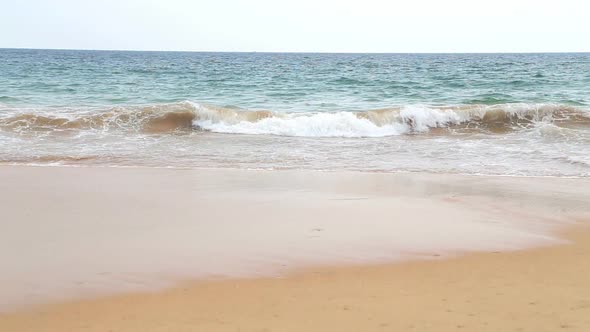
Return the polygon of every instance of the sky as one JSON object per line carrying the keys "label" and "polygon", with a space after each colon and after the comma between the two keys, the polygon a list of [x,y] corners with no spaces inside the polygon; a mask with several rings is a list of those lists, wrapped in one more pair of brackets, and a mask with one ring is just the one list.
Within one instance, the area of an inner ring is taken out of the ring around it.
{"label": "sky", "polygon": [[324,0],[192,0],[0,0],[0,48],[33,48],[189,51],[300,52],[575,52],[590,52],[590,0],[443,0],[406,0],[402,1],[370,0],[340,1]]}

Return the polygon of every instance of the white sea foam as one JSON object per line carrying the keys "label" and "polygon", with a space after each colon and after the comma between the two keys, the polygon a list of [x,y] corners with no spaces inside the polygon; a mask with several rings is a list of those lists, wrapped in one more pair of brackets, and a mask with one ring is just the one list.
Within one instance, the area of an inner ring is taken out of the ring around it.
{"label": "white sea foam", "polygon": [[267,134],[289,136],[318,137],[378,137],[391,136],[403,134],[409,131],[408,126],[402,123],[395,123],[379,126],[367,119],[363,119],[350,112],[340,112],[336,113],[294,114],[287,115],[280,117],[269,117],[254,122],[250,121],[241,121],[237,123],[228,123],[224,121],[200,120],[195,120],[194,124],[200,128],[214,132],[227,133],[256,134]]}
{"label": "white sea foam", "polygon": [[430,128],[446,126],[450,124],[459,124],[469,119],[465,116],[461,116],[453,110],[442,110],[421,106],[406,106],[399,111],[400,117],[403,123],[407,125],[411,125],[413,130],[420,132],[428,131]]}
{"label": "white sea foam", "polygon": [[252,111],[215,108],[193,103],[195,113],[194,126],[204,130],[222,133],[261,134],[307,137],[377,137],[394,136],[403,134],[428,132],[432,128],[450,127],[461,125],[465,128],[474,129],[478,128],[487,130],[516,129],[540,122],[551,123],[555,120],[563,121],[574,115],[583,117],[583,121],[590,122],[584,112],[564,105],[532,104],[497,105],[493,106],[477,105],[449,106],[437,107],[418,105],[410,105],[397,108],[351,112],[284,113],[267,111]]}

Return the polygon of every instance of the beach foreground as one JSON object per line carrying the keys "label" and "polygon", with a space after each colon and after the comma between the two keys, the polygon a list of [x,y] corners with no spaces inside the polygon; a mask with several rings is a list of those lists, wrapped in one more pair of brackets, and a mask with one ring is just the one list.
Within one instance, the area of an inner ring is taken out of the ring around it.
{"label": "beach foreground", "polygon": [[190,283],[167,291],[127,295],[43,307],[21,313],[0,316],[0,330],[17,332],[26,331],[300,331],[533,331],[587,331],[590,327],[590,289],[587,284],[590,277],[590,230],[579,228],[567,235],[575,244],[519,252],[474,254],[455,259],[360,267],[321,269],[312,269],[284,278],[270,278]]}
{"label": "beach foreground", "polygon": [[[0,259],[3,263],[0,279],[0,330],[19,331],[118,331],[214,331],[309,330],[370,331],[374,329],[444,331],[450,329],[555,331],[562,328],[585,330],[589,327],[590,294],[585,282],[590,278],[589,233],[584,229],[589,216],[590,182],[586,179],[485,177],[433,174],[393,174],[342,172],[151,169],[141,168],[17,167],[0,167],[0,197],[3,207],[0,237]],[[566,238],[557,236],[569,228]]]}

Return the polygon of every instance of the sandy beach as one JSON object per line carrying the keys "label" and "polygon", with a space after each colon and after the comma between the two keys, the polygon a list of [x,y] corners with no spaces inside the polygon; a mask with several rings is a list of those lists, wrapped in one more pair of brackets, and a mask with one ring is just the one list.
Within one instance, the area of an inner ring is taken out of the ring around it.
{"label": "sandy beach", "polygon": [[573,244],[519,252],[474,254],[455,259],[360,267],[328,269],[313,269],[284,278],[270,278],[191,283],[162,292],[134,294],[42,307],[20,313],[0,315],[0,329],[4,331],[269,331],[563,331],[587,331],[590,326],[590,289],[587,284],[590,277],[590,231],[586,228],[578,228],[567,233]]}
{"label": "sandy beach", "polygon": [[0,279],[0,330],[15,331],[324,331],[328,330],[349,331],[396,330],[441,331],[464,329],[483,331],[553,331],[561,329],[584,331],[590,327],[590,289],[585,285],[590,277],[588,221],[590,188],[588,179],[489,177],[431,174],[394,174],[342,172],[151,169],[145,168],[33,167],[0,167],[0,197],[3,208],[0,259],[3,263]]}

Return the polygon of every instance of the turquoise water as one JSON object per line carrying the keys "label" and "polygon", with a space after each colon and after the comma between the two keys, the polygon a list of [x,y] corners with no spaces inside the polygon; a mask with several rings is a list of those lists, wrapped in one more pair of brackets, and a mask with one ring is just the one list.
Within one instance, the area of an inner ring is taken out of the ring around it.
{"label": "turquoise water", "polygon": [[322,111],[365,110],[409,104],[423,103],[439,105],[459,104],[542,103],[585,105],[590,104],[590,54],[302,54],[212,53],[130,52],[35,50],[0,50],[0,101],[4,104],[38,106],[59,106],[112,105],[170,103],[188,100],[218,105],[281,111]]}
{"label": "turquoise water", "polygon": [[345,169],[368,171],[418,171],[483,174],[573,176],[589,176],[590,170],[590,54],[282,54],[22,50],[2,49],[0,55],[0,163],[128,165],[194,167]]}

